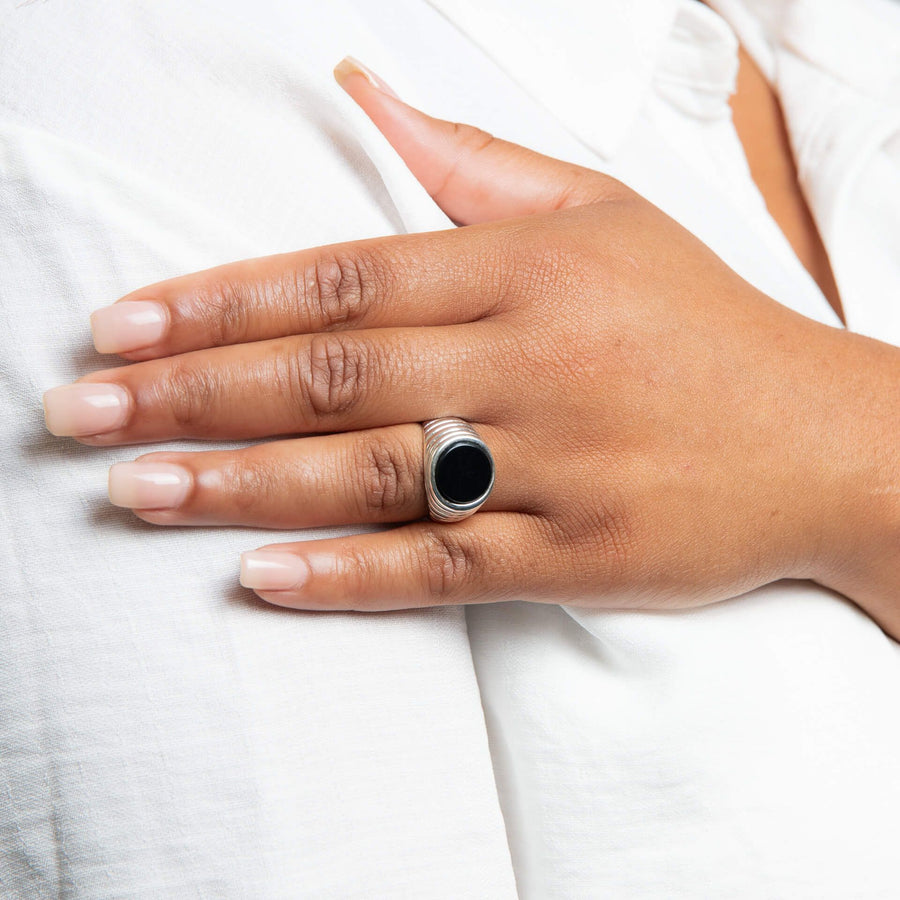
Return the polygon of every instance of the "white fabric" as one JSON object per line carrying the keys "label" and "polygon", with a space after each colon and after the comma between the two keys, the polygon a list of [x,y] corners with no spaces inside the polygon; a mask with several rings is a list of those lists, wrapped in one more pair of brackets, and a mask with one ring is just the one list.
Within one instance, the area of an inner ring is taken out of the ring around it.
{"label": "white fabric", "polygon": [[[94,451],[44,433],[39,393],[109,363],[89,350],[88,313],[141,284],[232,259],[402,230],[450,225],[333,81],[330,68],[348,49],[374,60],[404,55],[408,25],[371,27],[364,5],[268,4],[262,20],[238,3],[152,3],[4,4],[0,42],[0,295],[3,300],[0,375],[2,614],[0,629],[0,896],[89,898],[512,897],[515,891],[462,609],[442,609],[377,616],[296,614],[265,605],[237,586],[238,553],[276,538],[250,529],[161,529],[147,526],[105,501],[106,468],[138,454],[134,448]],[[426,7],[422,28],[452,30]]]}
{"label": "white fabric", "polygon": [[[846,600],[810,584],[785,581],[710,608],[678,613],[610,613],[522,604],[471,607],[467,615],[520,895],[529,898],[565,897],[896,898],[896,847],[900,826],[900,722],[896,716],[900,648]],[[780,12],[797,27],[789,47],[750,3],[722,3],[737,24],[757,33],[759,55],[772,57],[801,166],[801,179],[827,242],[851,325],[898,343],[900,164],[896,136],[897,90],[882,80],[852,87],[823,66],[837,36],[867,35],[852,50],[875,60],[861,73],[889,70],[900,29],[859,27],[854,4],[780,2]],[[752,181],[731,121],[726,99],[736,68],[736,40],[726,24],[698,2],[680,2],[669,40],[661,51],[651,92],[643,99],[642,114],[604,165],[693,230],[743,276],[788,306],[831,325],[840,323],[768,214]],[[550,93],[554,72],[531,73]],[[817,42],[818,64],[797,50]],[[814,159],[802,153],[814,141],[821,150]],[[555,82],[558,92],[579,90],[569,83]]]}
{"label": "white fabric", "polygon": [[[140,284],[234,258],[370,235],[449,226],[371,125],[331,82],[330,66],[347,51],[367,61],[404,97],[438,115],[468,121],[545,152],[617,174],[692,229],[741,274],[784,303],[832,325],[838,321],[774,224],[752,184],[727,112],[736,40],[720,18],[693,1],[515,3],[511,0],[298,3],[172,2],[5,3],[0,38],[0,441],[3,618],[0,627],[0,892],[5,897],[508,897],[516,895],[479,700],[480,688],[519,897],[893,897],[900,800],[899,649],[847,601],[809,584],[781,583],[712,608],[685,613],[595,613],[522,603],[376,616],[291,613],[256,602],[234,586],[237,552],[276,539],[247,529],[161,529],[141,524],[104,501],[105,467],[137,451],[85,449],[42,432],[39,392],[108,363],[88,350],[87,312]],[[808,24],[785,39],[758,2],[716,4],[771,60],[797,147],[847,148],[820,170],[801,155],[801,176],[828,244],[851,325],[898,340],[897,178],[896,89],[870,79],[890,66],[860,67],[849,83],[802,46],[820,33]],[[804,11],[846,23],[826,32],[872,40],[858,55],[893,53],[892,11],[875,30],[850,29],[857,3],[818,0]]]}

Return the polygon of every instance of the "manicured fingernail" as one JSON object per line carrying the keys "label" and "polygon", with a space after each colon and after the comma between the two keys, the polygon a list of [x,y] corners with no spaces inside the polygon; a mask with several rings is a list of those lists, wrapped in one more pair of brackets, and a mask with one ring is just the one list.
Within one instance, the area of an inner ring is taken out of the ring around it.
{"label": "manicured fingernail", "polygon": [[345,83],[350,76],[359,75],[365,78],[375,89],[396,99],[400,99],[396,92],[373,71],[351,56],[347,56],[338,63],[334,70],[334,75],[340,87],[345,87]]}
{"label": "manicured fingernail", "polygon": [[94,311],[90,318],[95,349],[101,353],[122,353],[145,348],[156,344],[163,336],[167,324],[165,308],[157,303],[149,301],[123,301]]}
{"label": "manicured fingernail", "polygon": [[285,552],[260,550],[242,553],[240,581],[242,586],[256,590],[273,591],[290,589],[300,587],[308,577],[309,569],[305,562],[295,555]]}
{"label": "manicured fingernail", "polygon": [[46,428],[53,434],[59,436],[87,436],[101,434],[116,430],[124,426],[129,414],[129,397],[126,391],[118,385],[97,383],[77,383],[49,389],[43,396]]}
{"label": "manicured fingernail", "polygon": [[111,503],[121,507],[144,510],[177,508],[184,502],[191,487],[191,474],[187,469],[175,464],[148,461],[119,463],[112,466],[109,471],[108,492]]}

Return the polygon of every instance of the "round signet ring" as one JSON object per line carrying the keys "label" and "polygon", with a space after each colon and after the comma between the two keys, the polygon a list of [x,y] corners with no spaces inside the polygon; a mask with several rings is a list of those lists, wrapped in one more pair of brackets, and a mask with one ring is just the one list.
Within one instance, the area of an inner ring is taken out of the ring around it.
{"label": "round signet ring", "polygon": [[495,473],[494,460],[486,444],[469,424],[457,418],[442,418],[423,423],[424,435],[424,472],[428,512],[431,519],[443,522],[459,521],[473,514],[483,505],[493,488]]}

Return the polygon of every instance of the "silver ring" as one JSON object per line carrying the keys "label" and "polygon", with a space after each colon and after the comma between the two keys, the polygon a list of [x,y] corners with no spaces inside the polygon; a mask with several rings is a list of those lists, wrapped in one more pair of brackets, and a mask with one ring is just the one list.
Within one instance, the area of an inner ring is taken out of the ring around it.
{"label": "silver ring", "polygon": [[436,521],[453,522],[467,518],[481,507],[491,492],[494,484],[495,470],[494,461],[489,449],[472,426],[459,418],[442,418],[423,423],[424,435],[424,466],[426,493],[429,517]]}

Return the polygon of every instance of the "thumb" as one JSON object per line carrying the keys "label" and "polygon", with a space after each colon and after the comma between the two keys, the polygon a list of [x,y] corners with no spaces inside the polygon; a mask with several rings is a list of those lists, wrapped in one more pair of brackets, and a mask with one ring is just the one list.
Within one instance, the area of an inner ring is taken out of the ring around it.
{"label": "thumb", "polygon": [[351,57],[346,57],[334,70],[336,80],[370,118],[402,158],[410,170],[444,212],[455,222],[465,225],[583,205],[602,199],[611,193],[614,180],[595,171],[547,157],[516,144],[500,140],[477,128],[433,118],[406,104],[376,75]]}

